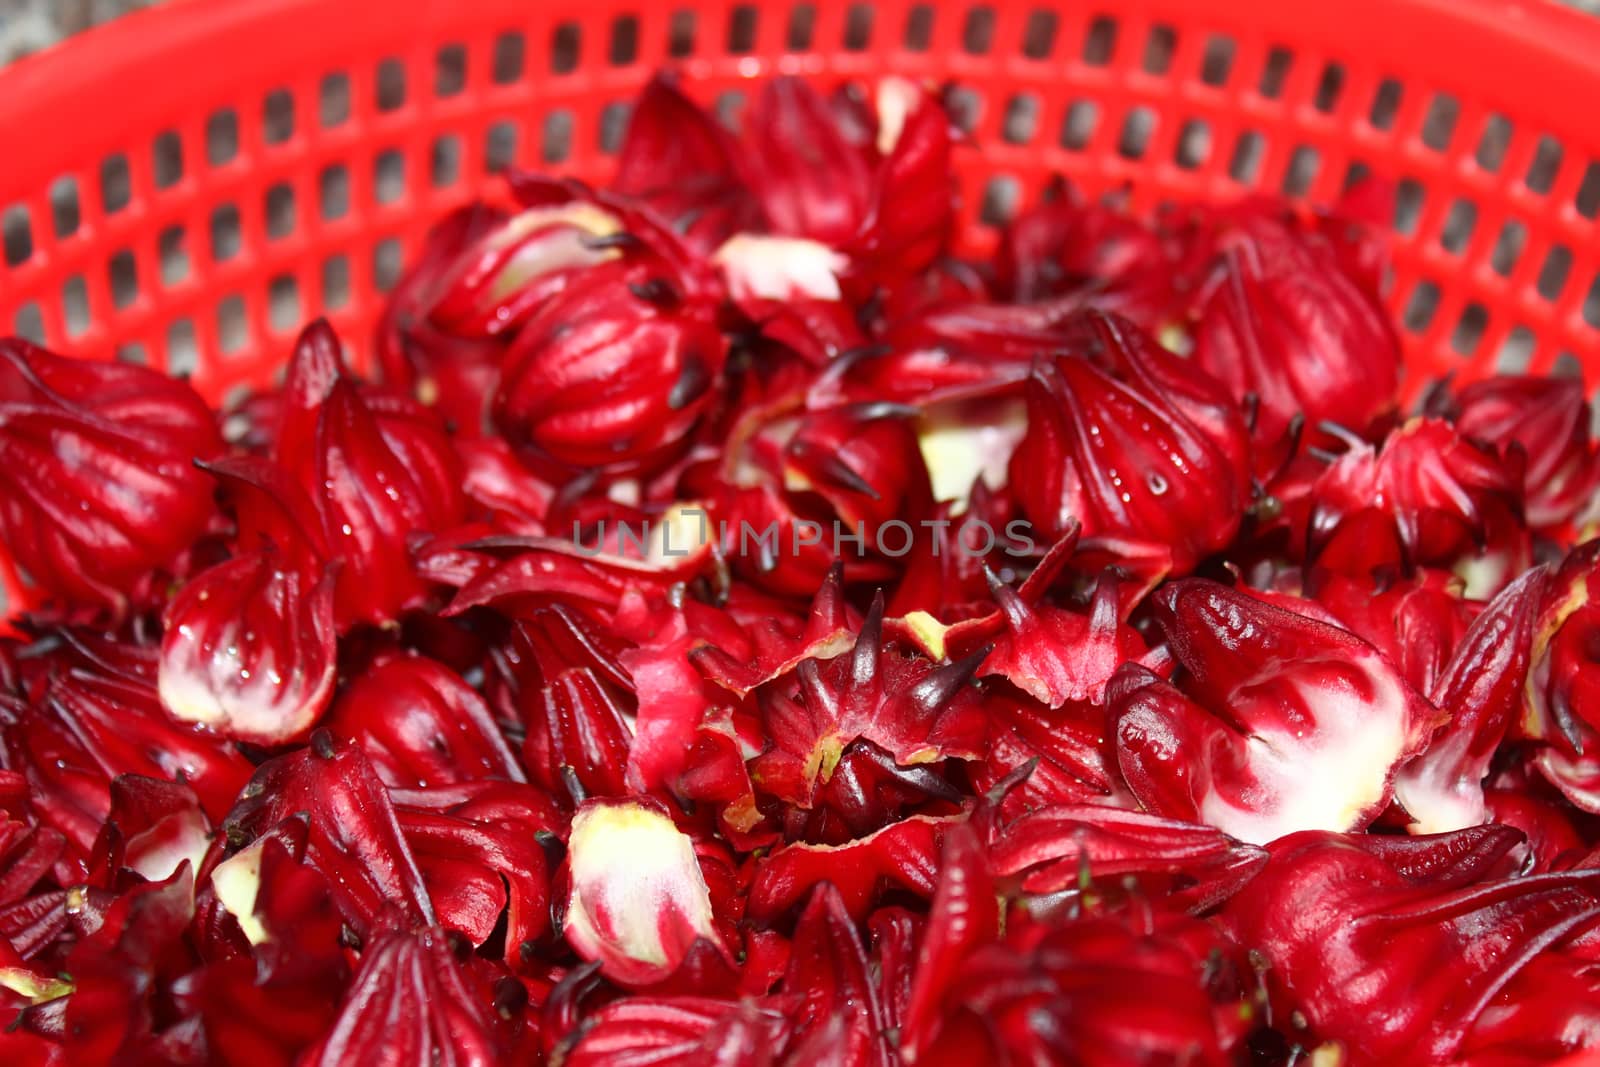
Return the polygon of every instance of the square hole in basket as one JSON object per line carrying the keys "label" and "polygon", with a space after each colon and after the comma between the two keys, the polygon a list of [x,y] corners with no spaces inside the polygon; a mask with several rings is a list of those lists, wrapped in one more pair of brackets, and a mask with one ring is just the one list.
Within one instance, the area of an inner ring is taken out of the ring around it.
{"label": "square hole in basket", "polygon": [[173,225],[162,230],[158,236],[158,255],[160,263],[161,284],[168,288],[178,285],[190,276],[191,264],[187,248],[186,229],[181,225]]}
{"label": "square hole in basket", "polygon": [[323,261],[321,274],[322,292],[322,303],[325,310],[338,311],[348,305],[351,297],[351,278],[349,258],[343,254],[336,254]]}
{"label": "square hole in basket", "polygon": [[374,160],[374,197],[380,205],[394,204],[404,196],[406,184],[406,169],[404,156],[399,149],[389,149],[380,153]]}
{"label": "square hole in basket", "polygon": [[0,244],[3,248],[4,261],[8,267],[14,267],[26,262],[33,256],[34,246],[29,212],[26,206],[18,204],[6,209],[0,217]]}
{"label": "square hole in basket", "polygon": [[1115,50],[1117,35],[1117,23],[1112,17],[1101,15],[1092,20],[1085,40],[1082,55],[1083,62],[1090,66],[1105,66],[1110,64]]}
{"label": "square hole in basket", "polygon": [[1569,248],[1559,244],[1551,247],[1545,258],[1536,281],[1536,290],[1543,299],[1553,302],[1559,299],[1566,285],[1571,269],[1573,258]]}
{"label": "square hole in basket", "polygon": [[211,257],[213,262],[220,263],[230,260],[239,254],[242,246],[242,233],[239,209],[233,204],[223,204],[214,209],[210,218]]}
{"label": "square hole in basket", "polygon": [[504,170],[515,162],[517,150],[518,130],[517,124],[511,121],[501,121],[491,125],[487,131],[484,156],[486,173],[496,173]]}
{"label": "square hole in basket", "polygon": [[1436,283],[1424,278],[1416,284],[1405,306],[1402,316],[1402,326],[1409,333],[1420,333],[1427,329],[1436,313],[1440,298],[1440,290]]}
{"label": "square hole in basket", "polygon": [[467,69],[467,51],[464,45],[457,43],[443,45],[436,53],[434,94],[437,98],[446,99],[459,95],[465,88]]}
{"label": "square hole in basket", "polygon": [[291,275],[280,275],[270,280],[268,290],[268,313],[269,327],[273,332],[281,334],[296,329],[302,321],[300,290],[297,280]]}
{"label": "square hole in basket", "polygon": [[124,249],[114,254],[108,261],[108,280],[113,308],[119,311],[129,307],[137,300],[139,293],[138,270],[132,250]]}
{"label": "square hole in basket", "polygon": [[1499,170],[1506,156],[1512,136],[1513,127],[1510,121],[1501,114],[1491,114],[1485,121],[1475,152],[1475,159],[1479,167],[1491,173]]}
{"label": "square hole in basket", "polygon": [[69,339],[75,339],[83,335],[89,328],[91,319],[86,280],[80,275],[73,275],[67,279],[62,288],[62,307],[65,321],[66,333]]}
{"label": "square hole in basket", "polygon": [[1446,216],[1439,238],[1440,246],[1452,254],[1461,255],[1469,242],[1477,221],[1478,213],[1477,205],[1470,200],[1458,199],[1452,205]]}
{"label": "square hole in basket", "polygon": [[266,233],[269,240],[279,240],[293,233],[297,225],[296,214],[295,193],[292,185],[286,182],[279,182],[270,187],[265,194],[263,206],[266,225]]}
{"label": "square hole in basket", "polygon": [[505,85],[514,83],[522,78],[525,61],[525,39],[523,33],[516,31],[509,31],[500,34],[496,37],[493,48],[491,70],[491,77],[494,84]]}
{"label": "square hole in basket", "polygon": [[213,167],[221,167],[233,161],[239,154],[239,128],[237,112],[231,108],[225,108],[210,114],[205,125],[206,162]]}
{"label": "square hole in basket", "polygon": [[399,280],[403,265],[403,256],[400,241],[395,238],[389,238],[376,243],[373,252],[373,275],[375,287],[381,292],[388,293]]}
{"label": "square hole in basket", "polygon": [[1297,197],[1305,195],[1310,189],[1320,168],[1320,155],[1316,149],[1308,145],[1300,145],[1293,150],[1282,180],[1281,188],[1285,195]]}
{"label": "square hole in basket", "polygon": [[611,24],[611,32],[608,53],[608,59],[612,66],[628,66],[636,61],[638,53],[639,19],[636,15],[626,14],[616,17]]}
{"label": "square hole in basket", "polygon": [[1083,151],[1090,142],[1098,125],[1099,115],[1099,105],[1093,101],[1087,100],[1078,100],[1071,104],[1063,120],[1059,141],[1062,147],[1074,151]]}
{"label": "square hole in basket", "polygon": [[550,57],[551,71],[557,74],[567,74],[577,69],[581,56],[581,34],[578,24],[571,22],[565,22],[556,26],[552,34]]}
{"label": "square hole in basket", "polygon": [[1007,222],[1015,215],[1020,197],[1020,185],[1015,177],[1007,175],[1000,175],[990,178],[985,186],[979,214],[980,221],[987,225],[998,226]]}
{"label": "square hole in basket", "polygon": [[932,35],[936,14],[933,6],[926,4],[916,4],[911,7],[907,16],[903,37],[903,44],[907,51],[918,53],[927,52],[931,45]]}
{"label": "square hole in basket", "polygon": [[292,139],[295,127],[295,104],[293,95],[286,88],[270,91],[263,100],[262,137],[265,144],[272,145],[280,144]]}
{"label": "square hole in basket", "polygon": [[1048,58],[1054,49],[1056,36],[1059,28],[1059,18],[1054,12],[1045,10],[1033,10],[1026,20],[1022,42],[1022,53],[1026,58],[1040,60]]}
{"label": "square hole in basket", "polygon": [[542,159],[547,163],[558,163],[569,159],[574,129],[574,119],[572,113],[565,109],[558,109],[547,114],[543,123],[541,146]]}
{"label": "square hole in basket", "polygon": [[1600,329],[1600,273],[1597,273],[1591,282],[1581,309],[1582,318],[1591,328]]}
{"label": "square hole in basket", "polygon": [[601,152],[608,155],[615,154],[620,148],[626,134],[631,112],[631,103],[618,101],[606,105],[602,110],[600,121],[598,146]]}
{"label": "square hole in basket", "polygon": [[108,215],[116,213],[127,207],[131,200],[131,177],[127,156],[119,152],[105,158],[101,163],[100,174],[102,209]]}
{"label": "square hole in basket", "polygon": [[1503,277],[1509,277],[1513,272],[1526,244],[1527,232],[1525,225],[1518,220],[1512,219],[1506,221],[1502,226],[1491,253],[1490,262],[1491,269]]}
{"label": "square hole in basket", "polygon": [[1564,154],[1562,144],[1550,135],[1543,135],[1540,139],[1525,179],[1525,184],[1528,189],[1540,195],[1547,194],[1553,185],[1556,176],[1560,169]]}
{"label": "square hole in basket", "polygon": [[1319,78],[1313,101],[1313,105],[1316,110],[1331,114],[1336,110],[1345,82],[1345,68],[1341,63],[1329,62],[1324,66]]}
{"label": "square hole in basket", "polygon": [[1269,99],[1276,99],[1282,96],[1285,84],[1293,62],[1293,55],[1288,49],[1278,46],[1270,49],[1258,83],[1257,90],[1260,95]]}
{"label": "square hole in basket", "polygon": [[445,133],[434,140],[430,156],[430,180],[433,188],[445,188],[454,184],[460,179],[462,166],[462,143],[459,136]]}
{"label": "square hole in basket", "polygon": [[23,304],[18,308],[13,321],[13,328],[16,335],[24,339],[40,345],[45,343],[44,325],[42,311],[37,303],[31,301]]}
{"label": "square hole in basket", "polygon": [[1429,106],[1425,116],[1421,132],[1422,143],[1427,147],[1438,152],[1448,151],[1459,115],[1459,103],[1454,96],[1442,93],[1435,96]]}
{"label": "square hole in basket", "polygon": [[1205,163],[1210,154],[1210,127],[1204,119],[1187,119],[1180,130],[1174,149],[1174,163],[1182,169],[1189,170],[1197,169]]}
{"label": "square hole in basket", "polygon": [[812,50],[816,21],[816,5],[808,3],[803,3],[795,6],[790,12],[786,30],[786,48],[792,52],[807,52]]}
{"label": "square hole in basket", "polygon": [[51,184],[49,192],[53,229],[57,239],[69,238],[77,232],[81,225],[82,217],[78,181],[73,175],[63,175]]}
{"label": "square hole in basket", "polygon": [[1120,155],[1130,160],[1142,158],[1156,129],[1156,115],[1149,107],[1139,106],[1130,110],[1124,120],[1118,141],[1117,150]]}
{"label": "square hole in basket", "polygon": [[1537,345],[1537,338],[1533,331],[1526,326],[1518,324],[1512,327],[1502,342],[1495,358],[1494,368],[1498,373],[1512,375],[1521,374],[1526,372]]}
{"label": "square hole in basket", "polygon": [[758,26],[759,9],[751,4],[741,4],[731,7],[725,40],[725,51],[733,55],[747,54],[753,50]]}
{"label": "square hole in basket", "polygon": [[956,127],[964,133],[970,134],[977,126],[982,116],[983,108],[983,98],[977,90],[967,85],[955,85],[948,90],[945,99],[945,104]]}
{"label": "square hole in basket", "polygon": [[1586,168],[1583,178],[1575,196],[1574,205],[1578,213],[1584,218],[1595,219],[1600,213],[1600,161],[1591,161]]}
{"label": "square hole in basket", "polygon": [[1400,106],[1403,90],[1400,82],[1391,78],[1381,81],[1375,94],[1368,118],[1370,125],[1377,129],[1386,131],[1392,129]]}
{"label": "square hole in basket", "polygon": [[1476,352],[1488,324],[1488,310],[1479,302],[1470,302],[1463,310],[1452,332],[1451,347],[1461,356],[1471,356]]}
{"label": "square hole in basket", "polygon": [[216,310],[217,321],[218,347],[223,356],[234,356],[241,352],[246,346],[249,336],[245,302],[242,296],[234,294],[221,299]]}
{"label": "square hole in basket", "polygon": [[1176,32],[1171,26],[1158,24],[1151,28],[1146,41],[1141,67],[1146,73],[1154,75],[1164,75],[1169,71],[1176,48],[1177,37]]}
{"label": "square hole in basket", "polygon": [[166,335],[166,369],[169,374],[179,377],[185,377],[194,373],[198,367],[199,351],[194,323],[187,319],[179,319],[172,322],[168,327]]}
{"label": "square hole in basket", "polygon": [[169,189],[180,182],[184,174],[184,158],[182,141],[177,132],[169,130],[157,135],[152,144],[152,174],[155,187],[159,190]]}
{"label": "square hole in basket", "polygon": [[116,349],[115,358],[119,362],[137,365],[148,365],[148,354],[143,344],[136,341],[123,344]]}
{"label": "square hole in basket", "polygon": [[351,192],[349,171],[346,165],[341,163],[335,163],[327,166],[320,172],[318,180],[319,214],[324,221],[331,221],[343,218],[349,213]]}
{"label": "square hole in basket", "polygon": [[870,47],[874,22],[874,10],[869,4],[854,4],[848,9],[842,43],[847,52],[864,52]]}
{"label": "square hole in basket", "polygon": [[1258,131],[1245,131],[1237,138],[1228,166],[1229,177],[1240,184],[1253,185],[1257,180],[1265,152],[1265,142],[1263,137]]}
{"label": "square hole in basket", "polygon": [[980,5],[970,9],[963,24],[962,47],[970,55],[985,55],[992,49],[995,24],[995,12],[992,6]]}
{"label": "square hole in basket", "polygon": [[348,74],[341,72],[335,72],[322,77],[319,90],[319,120],[322,128],[334,128],[349,120],[351,113],[351,83]]}
{"label": "square hole in basket", "polygon": [[1394,230],[1407,236],[1415,234],[1424,202],[1425,192],[1421,183],[1414,179],[1405,178],[1398,183],[1396,191]]}
{"label": "square hole in basket", "polygon": [[738,132],[741,127],[743,114],[747,101],[744,91],[739,89],[731,89],[719,93],[714,101],[712,111],[718,121],[731,130]]}
{"label": "square hole in basket", "polygon": [[375,83],[375,107],[381,113],[393,112],[404,106],[407,96],[407,73],[403,62],[397,58],[388,58],[381,61],[378,66]]}
{"label": "square hole in basket", "polygon": [[1023,145],[1029,143],[1036,134],[1039,114],[1039,101],[1037,96],[1031,93],[1019,93],[1010,99],[1004,117],[1002,135],[1004,140],[1012,144]]}
{"label": "square hole in basket", "polygon": [[682,58],[692,55],[694,51],[697,16],[695,11],[688,9],[675,11],[671,16],[668,25],[668,34],[667,55],[673,58]]}
{"label": "square hole in basket", "polygon": [[1226,85],[1233,68],[1236,50],[1235,41],[1230,36],[1214,35],[1207,39],[1202,58],[1200,76],[1202,83],[1216,87],[1221,87]]}

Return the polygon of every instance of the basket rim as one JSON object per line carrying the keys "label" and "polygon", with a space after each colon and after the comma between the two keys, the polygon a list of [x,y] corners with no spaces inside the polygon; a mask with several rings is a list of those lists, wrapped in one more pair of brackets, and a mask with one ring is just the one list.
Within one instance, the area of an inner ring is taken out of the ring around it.
{"label": "basket rim", "polygon": [[[0,143],[29,145],[0,168],[0,205],[26,199],[72,167],[92,163],[122,136],[146,137],[193,114],[197,101],[232,102],[230,89],[284,84],[348,65],[352,56],[407,55],[445,43],[447,36],[544,27],[593,18],[597,7],[588,0],[472,0],[173,0],[128,14],[22,59],[0,72]],[[1262,4],[1257,0],[1122,0],[1114,6],[1119,18],[1189,25],[1347,56],[1435,91],[1452,92],[1518,122],[1542,126],[1572,148],[1600,155],[1600,124],[1589,105],[1600,90],[1600,19],[1549,0],[1343,0],[1336,4]],[[772,73],[746,56],[698,56],[675,64],[689,75],[733,63],[751,78]],[[894,61],[896,45],[850,58]],[[881,16],[909,10],[909,2],[880,4]],[[638,14],[647,4],[618,3],[615,14]],[[818,10],[847,6],[850,0],[815,0]],[[1028,9],[1068,9],[1067,3],[1040,2]]]}

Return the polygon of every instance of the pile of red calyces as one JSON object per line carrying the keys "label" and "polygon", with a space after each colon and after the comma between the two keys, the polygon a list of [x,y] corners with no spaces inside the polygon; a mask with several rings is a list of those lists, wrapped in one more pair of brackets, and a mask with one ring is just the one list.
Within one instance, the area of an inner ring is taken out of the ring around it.
{"label": "pile of red calyces", "polygon": [[1330,214],[1263,200],[1135,216],[1062,187],[1008,225],[993,257],[958,259],[950,118],[938,93],[896,78],[823,96],[797,80],[765,84],[733,133],[662,77],[639,98],[610,187],[511,173],[504,197],[445,218],[391,296],[368,377],[354,375],[331,328],[313,323],[295,343],[282,384],[214,412],[187,385],[140,366],[66,359],[19,340],[0,341],[0,533],[39,597],[0,645],[0,1059],[9,1064],[971,1065],[1544,1064],[1600,1043],[1600,544],[1585,541],[1600,472],[1581,381],[1508,377],[1432,388],[1418,413],[1400,410],[1402,355],[1383,306],[1385,192],[1361,184]]}

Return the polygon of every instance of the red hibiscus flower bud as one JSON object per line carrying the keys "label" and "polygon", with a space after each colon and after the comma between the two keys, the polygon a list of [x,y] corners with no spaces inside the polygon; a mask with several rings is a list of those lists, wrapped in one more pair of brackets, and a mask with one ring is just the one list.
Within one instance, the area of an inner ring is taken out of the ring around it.
{"label": "red hibiscus flower bud", "polygon": [[487,778],[523,781],[522,773],[511,750],[482,697],[448,667],[422,656],[388,656],[359,674],[345,687],[328,718],[327,727],[337,736],[352,740],[361,748],[384,783],[392,788],[422,788]]}
{"label": "red hibiscus flower bud", "polygon": [[708,406],[718,389],[726,347],[704,303],[687,302],[677,283],[643,273],[636,265],[619,263],[588,269],[534,314],[507,353],[494,406],[495,422],[514,444],[524,444],[562,464],[583,468],[641,465],[670,457]]}
{"label": "red hibiscus flower bud", "polygon": [[1040,603],[1030,605],[1016,592],[991,575],[991,588],[1005,620],[1006,630],[980,669],[980,675],[999,675],[1050,708],[1103,703],[1105,685],[1121,664],[1137,658],[1146,651],[1138,632],[1120,622],[1116,582],[1108,577],[1097,582],[1089,617]]}
{"label": "red hibiscus flower bud", "polygon": [[[761,791],[801,810],[840,805],[855,829],[884,823],[883,797],[858,793],[847,777],[835,784],[834,777],[852,744],[864,741],[887,756],[889,767],[908,768],[927,778],[945,759],[970,760],[979,757],[988,726],[980,694],[968,684],[988,650],[943,665],[903,653],[897,645],[883,642],[883,599],[880,592],[862,624],[851,652],[827,660],[805,659],[794,670],[798,691],[792,698],[781,685],[768,685],[758,695],[768,748],[750,762],[751,777]],[[938,791],[932,777],[922,785]]]}
{"label": "red hibiscus flower bud", "polygon": [[[528,799],[533,790],[523,785],[506,803],[487,810],[479,799],[452,788],[394,792],[395,811],[408,847],[415,858],[439,924],[463,933],[475,947],[492,939],[503,918],[504,959],[512,968],[522,966],[524,945],[541,944],[550,927],[551,874],[543,842],[553,840],[552,827],[560,825]],[[510,783],[497,783],[501,788],[519,789]]]}
{"label": "red hibiscus flower bud", "polygon": [[171,781],[182,775],[211,819],[220,819],[250,775],[250,764],[221,737],[207,728],[176,723],[162,710],[153,669],[131,670],[92,662],[78,653],[57,657],[56,668],[37,703],[20,704],[3,729],[7,765],[24,771],[35,797],[35,808],[42,821],[60,831],[81,854],[87,855],[110,808],[110,785],[117,776],[128,773]]}
{"label": "red hibiscus flower bud", "polygon": [[623,985],[647,985],[664,979],[682,963],[697,939],[721,948],[722,942],[714,924],[709,890],[691,841],[653,801],[632,798],[590,801],[579,808],[572,821],[567,860],[570,885],[563,928],[567,941],[585,959],[599,961],[603,975]]}
{"label": "red hibiscus flower bud", "polygon": [[1461,580],[1447,571],[1423,568],[1411,576],[1388,583],[1378,583],[1318,568],[1309,577],[1315,603],[1328,610],[1333,618],[1384,653],[1420,693],[1431,693],[1481,606],[1465,598]]}
{"label": "red hibiscus flower bud", "polygon": [[390,293],[377,331],[376,360],[386,384],[404,391],[437,411],[462,434],[476,435],[484,429],[489,395],[493,392],[503,348],[501,339],[484,336],[462,337],[444,331],[428,320],[429,313],[446,285],[453,281],[462,255],[488,235],[504,227],[507,215],[499,209],[475,201],[450,213],[431,229],[416,261]]}
{"label": "red hibiscus flower bud", "polygon": [[35,583],[70,606],[126,608],[154,571],[168,571],[213,518],[215,508],[210,480],[193,466],[195,459],[209,459],[223,448],[210,412],[189,385],[149,369],[119,362],[90,362],[61,358],[18,339],[0,340],[0,531],[13,558]]}
{"label": "red hibiscus flower bud", "polygon": [[271,747],[304,739],[332,699],[336,662],[332,581],[325,579],[313,585],[297,572],[289,571],[274,553],[253,553],[214,566],[186,584],[166,608],[158,683],[163,706],[177,721],[206,725],[231,738]]}
{"label": "red hibiscus flower bud", "polygon": [[1450,567],[1465,581],[1465,596],[1482,599],[1491,596],[1527,567],[1531,550],[1521,516],[1522,471],[1516,462],[1508,462],[1463,437],[1440,419],[1415,419],[1389,435],[1380,449],[1350,438],[1350,448],[1322,473],[1312,488],[1308,550],[1319,566],[1362,577],[1389,569],[1423,565]]}
{"label": "red hibiscus flower bud", "polygon": [[705,254],[737,231],[749,228],[760,210],[741,180],[738,153],[733,137],[708,113],[682,93],[670,76],[659,74],[644,88],[634,106],[611,186],[617,192],[640,199],[683,234],[687,244]]}
{"label": "red hibiscus flower bud", "polygon": [[872,191],[873,168],[866,152],[851,142],[826,99],[802,79],[790,77],[770,80],[753,104],[748,120],[748,168],[765,217],[774,232],[811,238],[835,247],[854,237],[867,213]]}
{"label": "red hibiscus flower bud", "polygon": [[881,1001],[859,933],[836,888],[825,883],[814,892],[798,921],[782,989],[803,998],[795,1013],[799,1045],[795,1053],[796,1062],[815,1062],[812,1057],[820,1054],[836,1057],[836,1063],[887,1066],[890,1062]]}
{"label": "red hibiscus flower bud", "polygon": [[464,514],[460,465],[438,416],[410,398],[359,385],[344,375],[337,338],[325,321],[308,326],[298,339],[285,386],[286,402],[274,447],[275,464],[251,458],[232,459],[209,465],[230,491],[239,524],[239,541],[249,548],[274,545],[304,571],[315,562],[340,562],[335,595],[336,618],[341,632],[360,622],[385,623],[422,601],[430,590],[412,562],[411,538],[455,526]]}
{"label": "red hibiscus flower bud", "polygon": [[1056,196],[1017,216],[1002,233],[997,266],[1001,290],[1009,300],[1026,304],[1058,297],[1091,298],[1095,307],[1124,316],[1158,337],[1176,308],[1175,279],[1170,265],[1176,250],[1153,229],[1113,205],[1087,202],[1077,187],[1064,182],[1052,188]]}
{"label": "red hibiscus flower bud", "polygon": [[1068,355],[1037,362],[1027,389],[1028,431],[1011,458],[1009,484],[1028,517],[1050,537],[1060,537],[1076,519],[1086,537],[1111,536],[1170,548],[1175,572],[1187,572],[1201,558],[1225,546],[1237,531],[1250,491],[1248,448],[1243,423],[1227,398],[1211,380],[1161,348],[1130,323],[1097,312],[1077,318]]}
{"label": "red hibiscus flower bud", "polygon": [[1117,1067],[1137,1063],[1177,1063],[1221,1067],[1235,1063],[1251,1016],[1237,978],[1237,953],[1212,930],[1185,916],[1158,912],[1145,922],[1095,916],[1061,924],[1019,923],[1004,942],[983,946],[967,958],[946,991],[941,1031],[915,1058],[916,1067],[945,1067],[982,1062],[1076,1064],[1086,1067]]}
{"label": "red hibiscus flower bud", "polygon": [[1125,888],[1134,879],[1139,891],[1198,913],[1212,909],[1242,887],[1266,861],[1266,854],[1258,847],[1242,844],[1213,828],[1100,805],[1081,804],[1048,806],[1020,817],[997,832],[990,852],[996,876],[1020,876],[1023,891],[1040,895],[1087,888],[1086,880]]}
{"label": "red hibiscus flower bud", "polygon": [[1396,780],[1396,800],[1411,815],[1413,832],[1431,833],[1452,830],[1484,822],[1486,810],[1482,785],[1491,762],[1522,702],[1529,666],[1535,618],[1542,599],[1548,568],[1531,569],[1497,596],[1476,619],[1428,697],[1434,705],[1451,717],[1435,734],[1422,754],[1401,768]]}
{"label": "red hibiscus flower bud", "polygon": [[1156,597],[1157,618],[1185,675],[1179,688],[1137,667],[1125,667],[1112,681],[1108,696],[1115,725],[1118,762],[1131,789],[1148,810],[1172,818],[1209,823],[1242,840],[1261,844],[1302,828],[1361,829],[1389,803],[1395,770],[1422,749],[1441,719],[1376,649],[1348,632],[1206,580],[1192,579],[1168,584]]}
{"label": "red hibiscus flower bud", "polygon": [[1402,361],[1397,336],[1377,295],[1345,272],[1339,253],[1324,237],[1297,227],[1273,211],[1244,209],[1235,213],[1231,225],[1214,238],[1220,264],[1194,304],[1193,357],[1237,399],[1256,398],[1255,438],[1269,446],[1282,442],[1297,418],[1313,429],[1328,421],[1361,432],[1392,409]]}
{"label": "red hibiscus flower bud", "polygon": [[587,668],[575,668],[558,674],[542,691],[531,696],[524,710],[526,729],[523,752],[535,780],[554,796],[566,796],[575,805],[592,796],[624,796],[631,791],[625,780],[632,734],[619,708],[595,674]]}
{"label": "red hibiscus flower bud", "polygon": [[512,335],[532,312],[588,268],[621,257],[621,252],[610,240],[623,231],[620,218],[589,200],[576,199],[563,204],[533,206],[511,216],[462,251],[449,272],[442,278],[427,319],[444,333],[470,338]]}
{"label": "red hibiscus flower bud", "polygon": [[492,1010],[493,996],[452,953],[448,936],[436,929],[417,932],[396,930],[382,932],[362,953],[360,965],[332,1027],[298,1062],[315,1067],[341,1067],[370,1055],[377,1048],[394,1063],[455,1063],[480,1067],[503,1061],[507,1039]]}
{"label": "red hibiscus flower bud", "polygon": [[917,815],[891,824],[863,837],[838,845],[795,843],[783,847],[758,860],[749,898],[747,916],[758,921],[771,921],[803,902],[815,887],[826,881],[836,888],[847,911],[859,920],[866,917],[882,893],[889,889],[903,890],[925,899],[933,897],[937,882],[938,860],[945,835],[960,817]]}
{"label": "red hibiscus flower bud", "polygon": [[1525,453],[1526,517],[1532,527],[1556,530],[1573,521],[1589,502],[1600,482],[1600,462],[1590,438],[1590,412],[1582,379],[1541,376],[1497,376],[1465,386],[1456,397],[1455,426],[1462,435],[1487,444],[1504,454],[1515,444]]}
{"label": "red hibiscus flower bud", "polygon": [[649,1064],[664,1067],[699,1067],[704,1064],[757,1065],[775,1062],[775,1051],[786,1048],[793,1025],[787,1017],[792,1008],[787,998],[753,998],[736,1001],[690,996],[658,997],[634,996],[612,1002],[585,1016],[571,1039],[575,1044],[564,1046],[559,1062],[566,1067],[613,1067],[617,1064]]}
{"label": "red hibiscus flower bud", "polygon": [[1519,736],[1556,745],[1572,756],[1596,756],[1595,731],[1600,731],[1600,655],[1596,652],[1600,623],[1600,541],[1591,541],[1570,552],[1550,579],[1534,627],[1525,702],[1516,728]]}
{"label": "red hibiscus flower bud", "polygon": [[1499,992],[1547,946],[1600,916],[1600,870],[1506,878],[1500,872],[1520,835],[1504,827],[1477,827],[1449,834],[1415,838],[1349,836],[1317,832],[1298,833],[1273,844],[1266,868],[1228,904],[1225,915],[1241,944],[1266,957],[1265,982],[1274,1002],[1304,1019],[1311,1036],[1338,1037],[1361,1062],[1451,1062],[1471,1027]]}
{"label": "red hibiscus flower bud", "polygon": [[276,830],[286,819],[304,824],[306,863],[326,877],[338,909],[357,934],[365,938],[387,927],[415,928],[432,924],[434,915],[428,893],[384,785],[360,749],[321,730],[314,732],[309,746],[261,764],[222,825],[224,839],[252,841]]}

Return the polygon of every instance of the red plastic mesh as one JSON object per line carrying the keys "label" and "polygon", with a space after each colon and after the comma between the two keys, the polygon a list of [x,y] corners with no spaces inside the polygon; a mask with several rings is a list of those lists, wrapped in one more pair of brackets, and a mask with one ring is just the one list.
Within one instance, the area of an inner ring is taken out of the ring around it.
{"label": "red plastic mesh", "polygon": [[[735,120],[752,81],[779,71],[829,81],[890,72],[951,83],[969,136],[959,156],[967,247],[983,250],[1000,222],[1062,172],[1093,194],[1125,187],[1136,208],[1171,199],[1224,199],[1262,188],[1327,202],[1358,173],[1376,172],[1400,183],[1393,305],[1404,329],[1411,395],[1437,374],[1600,368],[1600,22],[1538,0],[1346,0],[1332,4],[1223,0],[1120,0],[1116,3],[962,2],[653,3],[640,0],[181,0],[115,23],[0,73],[0,326],[76,355],[133,359],[188,374],[209,398],[272,378],[298,325],[318,313],[334,320],[361,366],[383,294],[434,218],[495,186],[494,172],[510,163],[603,179],[627,121],[628,101],[657,67],[680,67],[694,91]],[[14,599],[19,591],[0,552],[0,574]]]}

